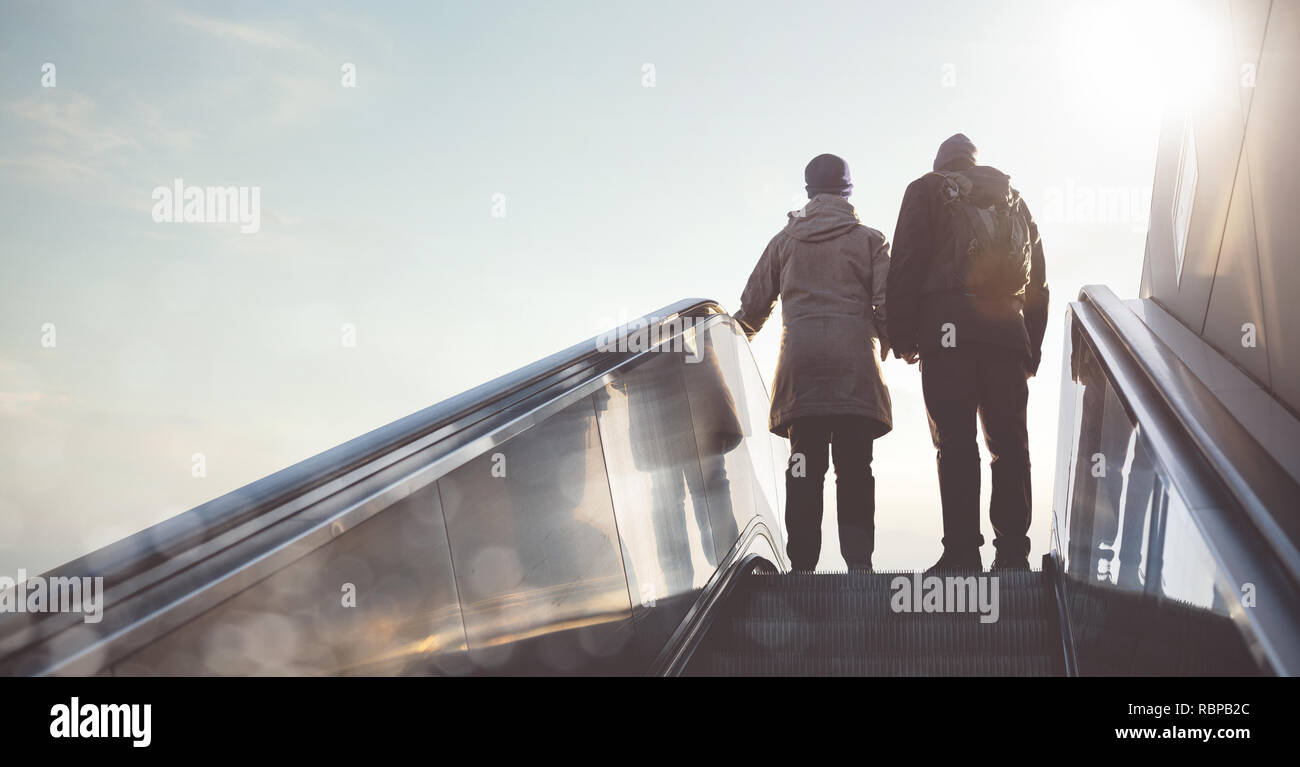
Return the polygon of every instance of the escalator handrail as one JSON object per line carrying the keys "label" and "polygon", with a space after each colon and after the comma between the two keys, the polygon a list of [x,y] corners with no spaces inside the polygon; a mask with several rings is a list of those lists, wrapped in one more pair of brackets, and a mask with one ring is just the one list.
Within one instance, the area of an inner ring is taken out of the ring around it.
{"label": "escalator handrail", "polygon": [[1300,550],[1296,547],[1295,531],[1286,529],[1279,521],[1276,512],[1294,509],[1295,498],[1300,497],[1300,487],[1290,475],[1173,352],[1151,353],[1168,347],[1112,291],[1102,286],[1085,286],[1079,298],[1093,306],[1124,345],[1127,352],[1195,443],[1223,484],[1243,510],[1295,582],[1300,585]]}
{"label": "escalator handrail", "polygon": [[[760,570],[788,572],[789,566],[766,523],[761,518],[753,518],[701,591],[697,599],[647,670],[647,676],[681,676],[712,625],[725,609],[729,598],[739,587],[740,581],[751,573]],[[760,544],[766,542],[768,550],[762,551]]]}
{"label": "escalator handrail", "polygon": [[[1239,604],[1230,611],[1261,665],[1280,675],[1300,675],[1300,615],[1293,606],[1300,603],[1300,583],[1297,579],[1292,544],[1276,527],[1269,503],[1273,489],[1250,486],[1263,473],[1266,482],[1294,482],[1186,366],[1125,303],[1104,286],[1086,286],[1070,312],[1132,420],[1145,432],[1154,459],[1168,473],[1170,482],[1181,494],[1200,501],[1186,503],[1188,513],[1209,548],[1217,568],[1231,580],[1233,589],[1251,583],[1261,597],[1252,605]],[[1259,463],[1248,474],[1241,470],[1242,460]],[[1233,445],[1234,452],[1225,451],[1222,445]]]}
{"label": "escalator handrail", "polygon": [[446,426],[477,413],[494,411],[493,405],[552,376],[607,352],[610,341],[616,343],[653,326],[662,327],[674,319],[726,313],[715,300],[695,298],[681,300],[627,323],[371,431],[202,504],[119,541],[55,568],[44,575],[102,576],[106,587],[126,580],[186,550],[379,459]]}

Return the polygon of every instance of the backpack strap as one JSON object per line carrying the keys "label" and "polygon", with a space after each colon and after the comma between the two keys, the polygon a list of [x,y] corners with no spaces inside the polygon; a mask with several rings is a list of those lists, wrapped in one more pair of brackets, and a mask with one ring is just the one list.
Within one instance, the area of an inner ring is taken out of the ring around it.
{"label": "backpack strap", "polygon": [[972,187],[971,180],[958,172],[932,171],[927,176],[936,176],[941,179],[940,194],[941,200],[945,205],[968,198]]}

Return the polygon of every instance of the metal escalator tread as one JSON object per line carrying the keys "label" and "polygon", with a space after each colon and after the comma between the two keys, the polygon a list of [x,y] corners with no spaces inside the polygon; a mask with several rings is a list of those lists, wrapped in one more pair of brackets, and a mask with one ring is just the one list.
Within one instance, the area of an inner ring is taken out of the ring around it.
{"label": "metal escalator tread", "polygon": [[983,676],[1050,676],[1056,674],[1054,658],[1045,655],[1007,657],[1003,656],[939,657],[923,655],[910,657],[849,655],[845,656],[739,653],[719,653],[710,656],[705,666],[690,673],[707,676],[824,676],[828,677]]}
{"label": "metal escalator tread", "polygon": [[980,612],[898,612],[890,607],[896,578],[912,579],[913,573],[876,573],[839,573],[751,574],[726,603],[685,673],[693,675],[742,676],[1037,676],[1060,674],[1062,670],[1055,616],[1056,606],[1040,572],[952,574],[998,576],[998,619],[981,623]]}
{"label": "metal escalator tread", "polygon": [[732,649],[757,650],[778,653],[785,652],[831,654],[870,652],[892,655],[907,655],[922,647],[932,654],[959,655],[996,654],[1009,647],[1049,647],[1051,628],[1042,620],[1001,618],[997,623],[970,625],[968,621],[935,620],[936,615],[907,615],[896,621],[824,621],[820,622],[770,621],[759,619],[733,619],[727,626]]}

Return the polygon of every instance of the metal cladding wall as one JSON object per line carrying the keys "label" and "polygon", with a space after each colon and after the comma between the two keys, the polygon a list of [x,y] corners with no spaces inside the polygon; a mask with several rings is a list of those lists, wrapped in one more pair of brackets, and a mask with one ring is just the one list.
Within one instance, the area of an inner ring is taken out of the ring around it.
{"label": "metal cladding wall", "polygon": [[1197,6],[1215,32],[1203,88],[1186,108],[1166,116],[1157,161],[1141,296],[1153,298],[1225,356],[1233,360],[1296,413],[1300,410],[1300,309],[1300,263],[1295,250],[1300,241],[1300,158],[1295,127],[1300,121],[1300,91],[1293,82],[1300,71],[1300,3],[1259,0],[1216,0]]}

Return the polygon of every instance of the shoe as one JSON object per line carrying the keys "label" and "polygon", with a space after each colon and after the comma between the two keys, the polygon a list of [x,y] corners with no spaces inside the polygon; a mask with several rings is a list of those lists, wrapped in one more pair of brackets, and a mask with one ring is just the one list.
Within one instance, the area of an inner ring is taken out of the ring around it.
{"label": "shoe", "polygon": [[847,568],[850,573],[873,573],[873,568],[871,562],[869,561],[865,563],[848,563]]}
{"label": "shoe", "polygon": [[982,561],[977,550],[963,554],[957,554],[946,551],[934,565],[923,572],[927,575],[940,573],[982,571]]}
{"label": "shoe", "polygon": [[1009,556],[997,555],[994,561],[990,568],[990,572],[1007,571],[1029,571],[1031,568],[1027,556]]}

